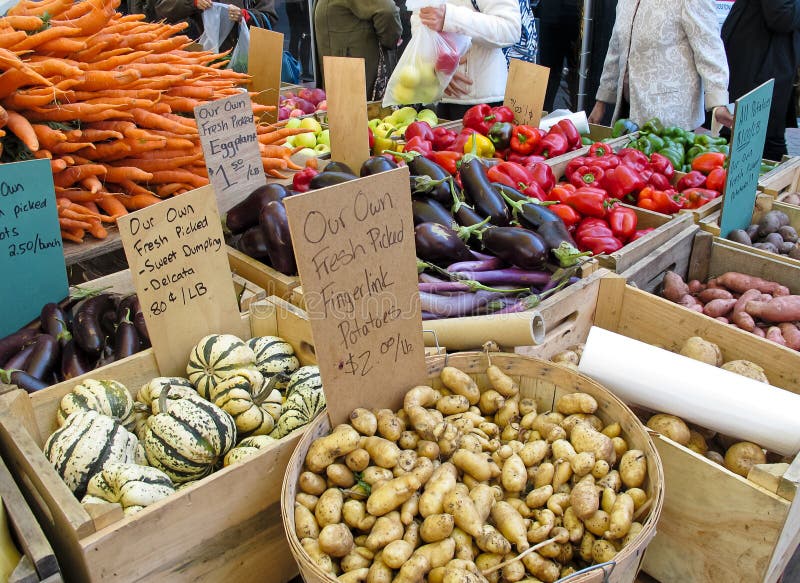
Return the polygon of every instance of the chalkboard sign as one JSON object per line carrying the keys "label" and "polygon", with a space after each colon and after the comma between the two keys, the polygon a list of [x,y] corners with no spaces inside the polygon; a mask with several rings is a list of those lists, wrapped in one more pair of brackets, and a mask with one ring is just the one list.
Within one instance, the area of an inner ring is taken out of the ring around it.
{"label": "chalkboard sign", "polygon": [[15,331],[38,316],[44,304],[63,300],[68,295],[68,284],[51,169],[49,160],[43,159],[0,165],[0,274],[0,337]]}
{"label": "chalkboard sign", "polygon": [[771,79],[736,101],[734,120],[720,226],[721,236],[725,237],[733,230],[746,228],[751,222],[754,205],[757,194],[757,187],[773,93],[774,81]]}

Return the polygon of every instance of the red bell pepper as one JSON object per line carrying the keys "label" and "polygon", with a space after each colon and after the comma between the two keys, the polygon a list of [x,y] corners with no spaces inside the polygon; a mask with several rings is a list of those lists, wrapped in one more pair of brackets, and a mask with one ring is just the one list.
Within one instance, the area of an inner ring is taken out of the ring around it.
{"label": "red bell pepper", "polygon": [[527,167],[531,168],[538,163],[544,162],[545,158],[543,156],[535,155],[523,155],[516,153],[512,150],[513,151],[509,151],[506,156],[506,160],[508,161],[517,163]]}
{"label": "red bell pepper", "polygon": [[555,184],[553,188],[547,193],[546,200],[551,201],[556,201],[560,203],[565,203],[568,198],[574,193],[576,192],[577,188],[571,184],[562,182],[561,183]]}
{"label": "red bell pepper", "polygon": [[570,229],[574,228],[581,220],[581,215],[574,209],[568,205],[561,203],[549,206],[548,209],[558,215],[564,223],[567,228]]}
{"label": "red bell pepper", "polygon": [[616,153],[616,155],[620,160],[621,163],[637,170],[642,171],[647,168],[650,162],[647,157],[643,152],[632,148],[623,148]]}
{"label": "red bell pepper", "polygon": [[693,170],[679,179],[676,185],[677,190],[681,192],[689,188],[696,188],[703,187],[706,182],[706,177],[698,171]]}
{"label": "red bell pepper", "polygon": [[727,174],[727,170],[724,168],[714,168],[708,175],[706,181],[706,188],[717,191],[721,193],[725,191],[724,190]]}
{"label": "red bell pepper", "polygon": [[608,194],[603,189],[587,186],[583,186],[567,196],[563,202],[571,207],[583,215],[598,218],[605,218],[607,211]]}
{"label": "red bell pepper", "polygon": [[541,200],[545,200],[545,193],[541,186],[535,182],[532,172],[523,166],[512,162],[502,162],[488,169],[487,175],[490,181],[500,183],[515,188],[527,196]]}
{"label": "red bell pepper", "polygon": [[683,191],[681,194],[684,198],[686,202],[685,208],[696,209],[721,196],[721,193],[717,191],[703,188],[690,188]]}
{"label": "red bell pepper", "polygon": [[366,128],[368,129],[368,133],[369,147],[371,151],[374,146],[375,142],[374,134],[372,130],[372,128]]}
{"label": "red bell pepper", "polygon": [[664,191],[654,189],[648,185],[639,192],[637,206],[650,210],[666,214],[674,214],[681,210],[686,205],[686,199],[675,191],[669,190]]}
{"label": "red bell pepper", "polygon": [[725,154],[717,152],[706,152],[697,156],[693,159],[691,164],[692,170],[695,170],[707,175],[714,169],[723,167],[725,162]]}
{"label": "red bell pepper", "polygon": [[564,175],[568,176],[573,173],[579,168],[588,164],[595,161],[585,156],[580,156],[570,160],[567,164],[565,170]]}
{"label": "red bell pepper", "polygon": [[578,188],[585,186],[597,186],[601,184],[605,174],[604,170],[596,166],[591,166],[585,165],[580,167],[568,176],[569,181]]}
{"label": "red bell pepper", "polygon": [[477,133],[475,129],[465,128],[458,133],[450,146],[448,150],[458,152],[464,154],[464,149],[472,134]]}
{"label": "red bell pepper", "polygon": [[533,153],[542,137],[543,133],[537,128],[526,125],[517,125],[512,132],[511,143],[511,151],[522,155],[529,155]]}
{"label": "red bell pepper", "polygon": [[293,176],[292,183],[293,190],[300,192],[306,192],[310,190],[310,182],[314,176],[320,173],[314,168],[307,167]]}
{"label": "red bell pepper", "polygon": [[539,141],[534,151],[535,154],[539,154],[549,159],[562,155],[568,151],[568,141],[564,136],[558,133],[550,132]]}
{"label": "red bell pepper", "polygon": [[644,229],[640,230],[636,230],[632,237],[628,241],[629,243],[638,240],[656,229],[651,227],[651,228]]}
{"label": "red bell pepper", "polygon": [[455,131],[445,128],[437,127],[433,129],[433,137],[432,141],[433,149],[438,151],[442,150],[446,150],[450,148],[458,135]]}
{"label": "red bell pepper", "polygon": [[581,135],[572,121],[568,119],[562,119],[552,126],[550,131],[562,134],[567,139],[569,151],[581,146]]}
{"label": "red bell pepper", "polygon": [[674,174],[674,168],[671,161],[666,157],[658,153],[654,153],[650,155],[649,168],[654,172],[664,175],[667,179],[671,179]]}
{"label": "red bell pepper", "polygon": [[612,253],[622,248],[623,244],[613,233],[610,226],[604,221],[600,219],[585,218],[578,224],[575,234],[575,239],[578,244],[579,249],[583,251],[589,250],[595,255],[607,253]]}
{"label": "red bell pepper", "polygon": [[432,142],[435,136],[431,127],[426,121],[415,121],[408,125],[404,133],[404,137],[408,140],[418,136],[424,140],[430,142]]}
{"label": "red bell pepper", "polygon": [[629,240],[635,233],[638,220],[636,213],[633,209],[618,205],[609,211],[607,219],[612,232],[615,236],[624,242]]}
{"label": "red bell pepper", "polygon": [[613,154],[613,150],[612,147],[605,143],[601,142],[594,142],[589,148],[588,157],[601,157]]}
{"label": "red bell pepper", "polygon": [[495,116],[494,122],[506,122],[513,123],[515,118],[513,111],[509,107],[505,106],[499,106],[491,108],[491,115]]}
{"label": "red bell pepper", "polygon": [[610,154],[610,155],[599,157],[587,157],[587,164],[601,168],[604,170],[607,170],[618,167],[621,163],[621,159],[615,154]]}
{"label": "red bell pepper", "polygon": [[[462,121],[464,128],[472,129],[484,135],[488,133],[490,127],[498,120],[491,107],[486,104],[479,104],[468,109],[465,113]],[[513,121],[513,113],[510,120]]]}
{"label": "red bell pepper", "polygon": [[459,152],[445,151],[433,151],[426,157],[439,165],[451,174],[455,175],[457,172],[457,163],[462,158],[462,154]]}
{"label": "red bell pepper", "polygon": [[534,182],[540,186],[544,192],[548,192],[552,189],[556,182],[556,180],[551,167],[543,162],[537,162],[532,165],[526,166],[531,172]]}
{"label": "red bell pepper", "polygon": [[607,171],[602,182],[602,186],[608,191],[609,195],[615,198],[621,198],[630,193],[636,192],[645,186],[645,182],[642,178],[639,172],[628,166],[620,165]]}
{"label": "red bell pepper", "polygon": [[647,180],[647,185],[651,186],[658,190],[666,190],[672,188],[672,186],[668,178],[664,175],[660,173],[656,172],[652,172]]}
{"label": "red bell pepper", "polygon": [[403,152],[416,152],[427,157],[432,151],[432,147],[430,142],[425,140],[419,136],[415,136],[407,141]]}

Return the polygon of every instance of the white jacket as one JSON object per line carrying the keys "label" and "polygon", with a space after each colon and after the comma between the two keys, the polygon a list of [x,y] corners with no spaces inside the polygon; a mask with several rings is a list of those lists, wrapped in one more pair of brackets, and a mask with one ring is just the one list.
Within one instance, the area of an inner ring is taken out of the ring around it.
{"label": "white jacket", "polygon": [[630,110],[630,119],[640,124],[653,117],[659,117],[665,126],[672,125],[694,130],[704,122],[703,104],[708,109],[728,103],[728,69],[726,55],[721,39],[713,0],[619,0],[615,22],[597,94],[597,100],[615,104],[614,119],[618,117],[626,71],[628,75]]}
{"label": "white jacket", "polygon": [[[508,73],[506,59],[501,49],[514,44],[519,40],[521,33],[521,19],[518,0],[477,0],[480,13],[474,10],[471,0],[447,0],[443,31],[458,33],[471,37],[472,42],[464,63],[457,69],[473,81],[468,94],[458,98],[444,97],[441,102],[464,104],[473,104],[503,101]],[[411,16],[412,37],[417,26],[422,26],[416,13]]]}

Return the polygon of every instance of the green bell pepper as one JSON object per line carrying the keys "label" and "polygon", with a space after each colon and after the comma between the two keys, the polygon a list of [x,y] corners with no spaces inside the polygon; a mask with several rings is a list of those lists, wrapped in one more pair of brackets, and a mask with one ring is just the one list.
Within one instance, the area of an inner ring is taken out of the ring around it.
{"label": "green bell pepper", "polygon": [[648,158],[653,152],[653,147],[651,143],[647,138],[643,136],[632,143],[631,146],[632,147],[643,152]]}
{"label": "green bell pepper", "polygon": [[629,119],[623,118],[619,118],[614,124],[612,130],[612,137],[615,138],[632,133],[636,132],[639,128],[637,124]]}
{"label": "green bell pepper", "polygon": [[589,137],[587,136],[582,136],[581,139],[581,144],[584,146],[588,146],[595,142]]}
{"label": "green bell pepper", "polygon": [[714,145],[715,146],[719,146],[727,144],[726,138],[720,136],[715,138],[709,135],[705,134],[698,134],[695,138],[695,144],[706,147]]}
{"label": "green bell pepper", "polygon": [[708,150],[700,145],[693,145],[686,153],[685,158],[687,163],[691,164],[695,157]]}
{"label": "green bell pepper", "polygon": [[669,146],[658,151],[658,153],[669,159],[672,164],[674,168],[679,168],[683,166],[684,162],[684,149],[676,144],[675,145]]}
{"label": "green bell pepper", "polygon": [[659,118],[651,118],[644,123],[641,127],[641,131],[649,133],[660,134],[664,131],[664,126]]}
{"label": "green bell pepper", "polygon": [[650,143],[653,151],[657,151],[666,147],[665,140],[655,134],[647,134],[644,138]]}

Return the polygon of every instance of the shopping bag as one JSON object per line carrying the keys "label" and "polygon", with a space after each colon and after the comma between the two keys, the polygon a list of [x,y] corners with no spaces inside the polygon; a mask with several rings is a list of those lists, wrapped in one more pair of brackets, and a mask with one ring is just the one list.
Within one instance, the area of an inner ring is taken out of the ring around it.
{"label": "shopping bag", "polygon": [[235,23],[231,21],[228,13],[230,5],[216,2],[213,2],[211,7],[203,11],[202,16],[204,30],[201,36],[198,40],[205,50],[216,53],[220,53],[220,47],[232,30]]}
{"label": "shopping bag", "polygon": [[[450,83],[461,59],[471,45],[470,37],[454,33],[439,33],[421,24],[412,32],[412,37],[397,64],[388,82],[382,106],[417,104],[428,104],[439,100]],[[406,9],[416,12],[426,6],[436,6],[445,4],[445,0],[407,0]]]}
{"label": "shopping bag", "polygon": [[232,52],[228,68],[240,73],[248,73],[248,61],[250,38],[249,28],[243,18],[239,23],[239,28],[237,44]]}

